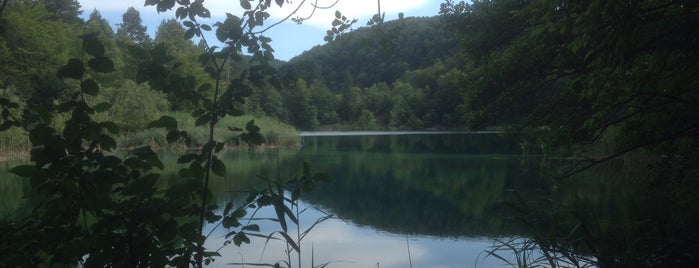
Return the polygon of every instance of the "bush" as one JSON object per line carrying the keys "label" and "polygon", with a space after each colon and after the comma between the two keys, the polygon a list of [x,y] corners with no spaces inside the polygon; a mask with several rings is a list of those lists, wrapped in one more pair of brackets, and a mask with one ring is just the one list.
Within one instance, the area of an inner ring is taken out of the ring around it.
{"label": "bush", "polygon": [[169,103],[163,93],[153,90],[146,84],[138,84],[132,80],[127,80],[118,88],[104,88],[96,102],[109,102],[114,106],[103,114],[104,118],[98,118],[112,121],[118,124],[122,130],[126,132],[145,129],[148,123],[156,119],[169,108]]}

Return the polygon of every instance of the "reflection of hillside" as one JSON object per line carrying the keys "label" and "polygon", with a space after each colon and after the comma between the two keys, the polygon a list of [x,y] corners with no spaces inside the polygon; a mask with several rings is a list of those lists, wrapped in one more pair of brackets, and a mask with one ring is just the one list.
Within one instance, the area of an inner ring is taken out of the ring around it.
{"label": "reflection of hillside", "polygon": [[9,170],[15,163],[0,162],[0,217],[4,218],[5,217],[13,214],[19,209],[22,204],[20,201],[23,197],[28,185],[27,186],[26,180],[9,173]]}
{"label": "reflection of hillside", "polygon": [[575,199],[586,199],[596,207],[606,207],[610,215],[614,212],[610,204],[619,198],[609,184],[615,180],[610,178],[610,169],[604,169],[583,174],[583,178],[570,181],[555,187],[538,171],[525,171],[521,166],[518,149],[514,142],[505,140],[497,135],[471,135],[368,136],[364,137],[324,137],[320,139],[306,138],[304,142],[304,150],[315,167],[329,171],[335,180],[318,188],[312,195],[307,197],[308,202],[332,209],[338,215],[359,224],[391,232],[444,236],[494,236],[522,234],[507,213],[502,203],[514,190],[525,199],[552,198],[563,203],[571,202]]}
{"label": "reflection of hillside", "polygon": [[462,154],[477,155],[488,154],[492,155],[499,154],[520,154],[520,149],[517,141],[503,138],[498,134],[486,133],[461,133],[461,134],[403,135],[354,136],[303,137],[303,151],[307,153],[320,152],[359,152],[410,153],[428,154],[437,152],[443,154]]}
{"label": "reflection of hillside", "polygon": [[[225,178],[213,176],[210,187],[220,204],[230,201],[236,202],[243,197],[238,193],[260,184],[259,176],[271,178],[289,179],[301,174],[303,161],[309,162],[313,172],[329,172],[333,178],[331,182],[319,184],[314,192],[304,198],[306,202],[331,209],[335,214],[355,223],[390,232],[455,237],[497,236],[523,234],[504,208],[501,201],[511,196],[512,189],[526,199],[550,199],[562,205],[574,203],[582,199],[602,214],[611,215],[624,215],[615,204],[633,194],[617,179],[624,175],[614,167],[603,167],[582,174],[578,178],[554,186],[536,171],[523,171],[516,144],[495,135],[422,135],[331,137],[305,137],[303,149],[256,152],[233,151],[220,154],[228,166]],[[0,185],[0,212],[17,209],[25,186],[21,180],[1,180]],[[159,187],[169,187],[182,181],[176,174],[182,166],[175,163],[180,153],[162,153],[165,168]]]}
{"label": "reflection of hillside", "polygon": [[423,157],[412,154],[402,155],[380,154],[354,154],[343,160],[346,167],[330,170],[334,180],[326,185],[322,185],[308,198],[308,202],[315,203],[331,209],[340,216],[359,224],[392,232],[411,233],[440,236],[477,236],[502,234],[500,228],[503,218],[499,215],[502,209],[497,201],[501,199],[507,177],[508,163],[513,161],[487,159],[481,158],[464,159],[453,157]]}

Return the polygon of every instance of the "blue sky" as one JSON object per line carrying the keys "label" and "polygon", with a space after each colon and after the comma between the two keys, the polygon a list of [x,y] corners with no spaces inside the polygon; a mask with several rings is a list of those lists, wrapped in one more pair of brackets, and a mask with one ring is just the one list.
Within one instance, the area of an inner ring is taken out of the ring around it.
{"label": "blue sky", "polygon": [[[358,28],[364,26],[371,16],[377,12],[377,0],[338,0],[336,6],[330,9],[316,10],[312,18],[300,25],[290,21],[281,24],[264,34],[273,39],[272,45],[276,51],[275,55],[278,59],[287,60],[313,47],[324,43],[323,39],[332,22],[336,10],[340,11],[349,18],[357,18],[358,21],[353,28]],[[83,10],[83,17],[88,17],[94,8],[99,10],[103,17],[108,20],[114,29],[121,21],[121,17],[128,7],[132,6],[139,10],[144,24],[148,29],[149,34],[153,37],[155,31],[162,20],[174,18],[174,12],[157,13],[155,7],[144,7],[144,0],[79,0]],[[433,16],[438,14],[440,4],[444,2],[443,0],[381,0],[381,10],[386,13],[386,21],[398,18],[398,13],[404,13],[406,17]],[[211,23],[222,20],[227,12],[238,16],[242,13],[238,0],[207,0],[203,3],[212,13]],[[296,15],[304,17],[310,13],[310,3],[318,1],[318,6],[328,6],[337,0],[308,0]],[[275,22],[289,14],[292,6],[287,4],[284,9],[280,9],[276,6],[271,12],[270,22]],[[295,6],[305,1],[295,0],[290,2]]]}

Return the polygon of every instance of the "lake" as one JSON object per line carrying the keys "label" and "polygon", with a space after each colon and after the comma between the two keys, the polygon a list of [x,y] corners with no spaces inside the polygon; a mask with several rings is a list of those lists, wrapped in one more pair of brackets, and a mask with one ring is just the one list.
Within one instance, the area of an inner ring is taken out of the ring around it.
{"label": "lake", "polygon": [[[308,162],[313,172],[328,172],[333,181],[319,184],[313,193],[303,197],[301,207],[316,208],[341,218],[324,222],[317,226],[302,244],[304,267],[310,265],[312,255],[316,264],[334,262],[328,267],[411,267],[453,267],[500,267],[506,263],[492,256],[487,258],[485,251],[509,238],[525,236],[526,232],[516,222],[516,216],[509,214],[505,202],[515,193],[527,199],[552,198],[564,203],[576,198],[590,199],[593,205],[610,211],[623,192],[609,184],[624,174],[617,168],[607,168],[593,170],[566,183],[552,184],[550,170],[561,163],[538,156],[523,156],[518,141],[505,138],[496,133],[428,133],[323,132],[319,133],[304,133],[302,149],[258,152],[229,152],[226,157],[230,164],[245,167],[238,173],[232,171],[216,190],[234,192],[255,183],[249,179],[257,175],[286,179],[300,175],[303,162]],[[269,263],[285,259],[284,244],[280,242],[265,244],[262,238],[240,248],[232,247],[223,250],[224,256],[218,263],[260,262]],[[310,208],[301,218],[303,230],[325,214]],[[262,230],[280,230],[273,224],[262,226]],[[232,195],[218,194],[222,204]],[[514,258],[513,254],[501,251],[503,257]],[[211,244],[220,244],[221,240],[213,240]],[[268,211],[266,216],[273,217],[273,211]]]}
{"label": "lake", "polygon": [[[523,155],[518,141],[505,138],[497,133],[469,133],[396,132],[390,133],[304,133],[302,149],[281,149],[256,152],[225,152],[223,157],[229,166],[225,178],[215,177],[211,184],[218,203],[239,202],[243,197],[240,192],[258,184],[257,176],[288,179],[301,175],[304,161],[309,163],[313,172],[324,172],[330,174],[332,181],[318,184],[313,192],[301,197],[300,208],[310,208],[300,216],[301,230],[309,227],[319,218],[329,213],[337,217],[317,225],[301,243],[303,267],[329,262],[332,267],[502,267],[505,261],[489,256],[484,252],[510,238],[526,238],[527,233],[507,204],[517,197],[525,200],[546,199],[562,204],[583,199],[608,214],[615,214],[615,203],[624,196],[617,184],[624,175],[620,168],[609,166],[592,170],[562,183],[552,183],[551,170],[555,170],[561,162],[536,155]],[[225,266],[230,263],[272,263],[286,259],[284,243],[257,238],[251,244],[240,247],[229,245],[221,250],[222,257],[217,259],[213,266]],[[19,180],[4,181],[0,190],[4,204],[0,212],[14,209],[24,186]],[[222,245],[226,231],[218,227],[207,242],[207,248],[214,249]],[[274,222],[261,222],[262,233],[269,233],[280,229]],[[178,154],[162,153],[163,162],[174,163]],[[273,217],[273,210],[262,210],[257,217]],[[499,252],[504,258],[514,261],[512,252]],[[163,184],[176,179],[174,175],[166,175]],[[169,168],[163,173],[176,172],[176,168]]]}

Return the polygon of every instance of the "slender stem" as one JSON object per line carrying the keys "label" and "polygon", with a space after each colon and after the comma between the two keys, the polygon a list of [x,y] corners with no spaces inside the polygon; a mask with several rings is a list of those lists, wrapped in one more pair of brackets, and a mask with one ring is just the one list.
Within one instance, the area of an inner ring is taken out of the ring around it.
{"label": "slender stem", "polygon": [[9,0],[3,0],[2,6],[0,6],[0,14],[1,16],[3,12],[9,2]]}
{"label": "slender stem", "polygon": [[302,259],[301,252],[302,254],[301,247],[301,243],[300,220],[300,216],[298,202],[297,200],[293,200],[292,206],[295,206],[297,223],[296,222],[297,236],[298,256],[298,267],[301,268],[301,257]]}
{"label": "slender stem", "polygon": [[412,262],[411,254],[410,249],[409,238],[406,234],[406,240],[408,253],[409,261],[410,268],[412,268],[413,267]]}

